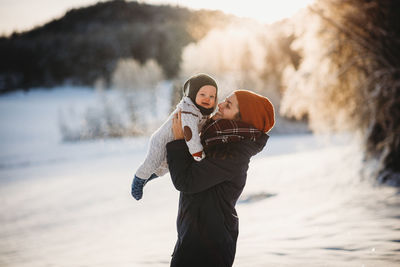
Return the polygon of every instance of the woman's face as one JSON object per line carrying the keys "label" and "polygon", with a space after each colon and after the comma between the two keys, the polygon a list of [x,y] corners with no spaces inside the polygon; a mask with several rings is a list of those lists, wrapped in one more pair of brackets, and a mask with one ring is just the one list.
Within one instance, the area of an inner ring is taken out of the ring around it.
{"label": "woman's face", "polygon": [[214,120],[219,119],[227,119],[232,120],[237,119],[237,115],[239,112],[239,108],[238,101],[235,94],[233,92],[231,95],[226,98],[224,102],[218,104],[218,111],[213,117]]}

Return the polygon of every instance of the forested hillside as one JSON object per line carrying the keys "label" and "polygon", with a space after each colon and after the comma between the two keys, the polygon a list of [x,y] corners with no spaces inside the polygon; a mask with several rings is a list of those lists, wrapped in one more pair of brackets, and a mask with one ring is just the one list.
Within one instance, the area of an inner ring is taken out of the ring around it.
{"label": "forested hillside", "polygon": [[8,91],[21,88],[26,89],[38,86],[45,86],[50,87],[67,82],[72,84],[87,85],[92,85],[99,76],[108,82],[119,58],[133,58],[142,63],[151,58],[155,59],[162,68],[166,77],[171,78],[178,74],[182,50],[188,43],[201,39],[210,29],[223,26],[235,18],[216,11],[193,11],[182,7],[150,5],[131,1],[116,0],[107,2],[101,2],[91,6],[70,10],[62,17],[30,31],[21,33],[15,33],[8,37],[0,37],[0,92]]}

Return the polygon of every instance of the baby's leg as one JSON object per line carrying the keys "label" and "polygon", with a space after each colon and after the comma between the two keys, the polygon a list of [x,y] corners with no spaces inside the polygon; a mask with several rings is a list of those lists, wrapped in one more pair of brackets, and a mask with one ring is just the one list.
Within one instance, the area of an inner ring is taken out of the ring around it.
{"label": "baby's leg", "polygon": [[171,135],[166,131],[168,130],[172,132],[170,125],[164,123],[163,127],[159,128],[150,138],[149,148],[145,159],[136,172],[136,176],[143,179],[147,179],[154,173],[162,167],[162,162],[166,160],[166,144],[170,141]]}
{"label": "baby's leg", "polygon": [[[154,132],[150,139],[148,152],[144,161],[140,166],[137,171],[134,179],[132,185],[131,193],[133,197],[137,200],[141,199],[143,194],[143,188],[146,183],[152,179],[148,178],[156,177],[155,172],[160,170],[160,167],[162,167],[162,162],[166,161],[166,145],[168,142],[173,140],[172,125],[172,120],[168,120],[155,132]],[[158,176],[161,173],[157,173]]]}
{"label": "baby's leg", "polygon": [[163,160],[161,164],[158,169],[154,172],[158,177],[160,177],[164,175],[169,172],[168,165],[166,161],[167,160]]}

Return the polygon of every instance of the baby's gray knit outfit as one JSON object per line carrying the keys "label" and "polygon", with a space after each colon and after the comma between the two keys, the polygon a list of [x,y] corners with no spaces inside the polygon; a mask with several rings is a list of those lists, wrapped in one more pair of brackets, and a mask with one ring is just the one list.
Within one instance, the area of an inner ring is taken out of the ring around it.
{"label": "baby's gray knit outfit", "polygon": [[162,176],[168,172],[168,167],[166,159],[166,144],[174,139],[172,128],[172,120],[174,115],[181,109],[181,118],[184,135],[189,151],[196,161],[201,161],[205,156],[200,140],[199,132],[206,121],[210,117],[207,115],[203,115],[189,97],[184,96],[180,102],[164,124],[160,126],[160,128],[153,133],[150,139],[148,152],[145,159],[136,172],[136,176],[143,179],[147,179],[154,173],[158,176]]}

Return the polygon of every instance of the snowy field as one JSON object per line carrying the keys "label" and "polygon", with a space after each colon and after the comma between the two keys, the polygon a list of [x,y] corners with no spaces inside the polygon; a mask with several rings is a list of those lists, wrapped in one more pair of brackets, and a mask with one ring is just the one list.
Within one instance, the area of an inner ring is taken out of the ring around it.
{"label": "snowy field", "polygon": [[[67,88],[53,91],[37,91],[26,94],[15,93],[0,97],[0,226],[0,266],[26,267],[75,266],[168,266],[176,239],[175,222],[178,204],[178,194],[167,175],[146,185],[143,199],[137,203],[130,195],[130,185],[134,172],[145,155],[148,137],[62,143],[58,125],[58,111],[72,104],[81,107],[93,102],[94,91]],[[400,196],[395,188],[379,187],[359,177],[361,157],[352,141],[345,137],[325,138],[310,135],[272,135],[264,151],[252,159],[248,175],[248,182],[237,207],[240,220],[240,231],[235,262],[235,267],[284,266],[400,266]]]}

